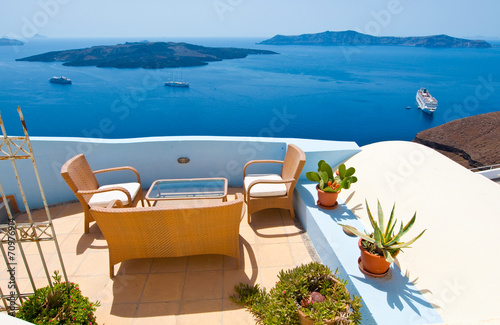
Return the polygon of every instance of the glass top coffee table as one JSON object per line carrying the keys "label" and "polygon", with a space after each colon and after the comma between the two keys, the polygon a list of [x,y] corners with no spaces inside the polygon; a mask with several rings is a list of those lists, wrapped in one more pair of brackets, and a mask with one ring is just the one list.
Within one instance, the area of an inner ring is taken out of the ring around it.
{"label": "glass top coffee table", "polygon": [[194,199],[221,199],[226,202],[227,196],[227,179],[223,178],[193,178],[191,179],[162,179],[154,181],[147,193],[145,197],[147,201],[171,200]]}

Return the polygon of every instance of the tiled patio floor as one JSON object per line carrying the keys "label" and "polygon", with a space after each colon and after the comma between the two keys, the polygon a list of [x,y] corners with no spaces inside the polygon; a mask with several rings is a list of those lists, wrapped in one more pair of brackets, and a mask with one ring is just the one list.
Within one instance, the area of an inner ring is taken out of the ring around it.
{"label": "tiled patio floor", "polygon": [[[234,286],[240,282],[259,285],[269,288],[276,283],[278,271],[317,260],[314,250],[310,248],[308,237],[292,219],[287,211],[272,209],[253,214],[251,226],[247,222],[246,215],[241,222],[240,232],[241,266],[237,271],[235,259],[220,255],[198,256],[175,258],[128,260],[115,267],[116,278],[110,279],[108,272],[108,252],[106,242],[97,225],[92,223],[89,234],[83,234],[83,212],[79,203],[74,202],[51,207],[51,214],[69,280],[78,283],[83,293],[93,301],[99,300],[101,304],[96,313],[98,324],[229,324],[255,324],[250,314],[242,307],[230,301],[229,297],[234,291]],[[23,245],[38,286],[46,286],[44,272],[34,244]],[[42,246],[51,272],[60,268],[53,242],[44,242]],[[19,269],[16,278],[25,291],[31,291],[26,272]],[[0,278],[2,290],[6,291],[8,276],[3,263]],[[237,189],[230,189],[228,200],[233,199]],[[45,215],[44,211],[36,211],[35,215]]]}

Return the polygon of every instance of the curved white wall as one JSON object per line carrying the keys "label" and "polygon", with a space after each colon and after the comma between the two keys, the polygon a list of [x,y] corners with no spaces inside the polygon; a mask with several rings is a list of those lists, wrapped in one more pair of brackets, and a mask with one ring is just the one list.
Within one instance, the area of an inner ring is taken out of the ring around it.
{"label": "curved white wall", "polygon": [[500,311],[497,307],[500,296],[500,282],[498,278],[499,263],[495,252],[500,224],[500,186],[485,177],[470,171],[437,152],[424,146],[410,142],[393,141],[372,144],[362,147],[362,152],[349,159],[346,164],[355,167],[359,181],[348,191],[343,191],[339,196],[362,222],[366,229],[371,229],[366,212],[365,197],[375,217],[378,198],[388,219],[393,203],[397,203],[395,213],[399,221],[408,222],[417,210],[417,220],[411,231],[402,241],[411,239],[421,231],[427,229],[423,236],[396,258],[402,271],[408,271],[408,276],[435,307],[447,324],[478,324],[489,320],[500,323]]}

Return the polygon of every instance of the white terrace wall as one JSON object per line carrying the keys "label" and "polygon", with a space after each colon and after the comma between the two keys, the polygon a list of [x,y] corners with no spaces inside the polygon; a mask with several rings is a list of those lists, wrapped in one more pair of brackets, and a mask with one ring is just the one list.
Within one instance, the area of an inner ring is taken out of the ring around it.
{"label": "white terrace wall", "polygon": [[[100,139],[78,138],[32,137],[31,141],[39,173],[48,204],[70,201],[76,199],[60,175],[60,168],[68,159],[80,153],[84,153],[93,170],[121,166],[132,166],[139,171],[143,187],[147,189],[155,179],[166,178],[226,177],[231,187],[242,187],[242,169],[248,161],[258,159],[272,159],[283,160],[288,143],[295,143],[305,151],[307,161],[301,178],[305,178],[305,171],[317,169],[317,160],[324,159],[336,166],[361,150],[354,142],[344,142],[282,138],[218,137],[187,136],[189,137],[158,137],[127,139]],[[31,161],[27,160],[18,160],[16,162],[30,209],[43,206]],[[14,194],[21,209],[24,207],[13,169],[10,161],[0,161],[0,182],[6,195]],[[133,180],[134,174],[125,172],[114,172],[107,174],[99,175],[98,179],[101,184]],[[181,157],[187,157],[191,162],[181,165],[177,160]],[[271,171],[279,173],[278,165],[270,165]],[[251,172],[260,172],[256,169]]]}

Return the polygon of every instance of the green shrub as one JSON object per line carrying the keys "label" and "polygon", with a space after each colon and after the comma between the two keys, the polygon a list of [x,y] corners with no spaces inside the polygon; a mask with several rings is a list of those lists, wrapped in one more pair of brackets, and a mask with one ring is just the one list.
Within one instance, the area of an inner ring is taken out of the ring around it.
{"label": "green shrub", "polygon": [[35,324],[96,324],[94,313],[96,307],[101,306],[99,302],[91,303],[88,298],[83,296],[77,284],[70,282],[69,285],[65,282],[61,282],[61,277],[56,270],[55,272],[53,285],[53,289],[49,286],[37,289],[27,300],[22,303],[19,310],[16,314],[16,317]]}
{"label": "green shrub", "polygon": [[[285,271],[281,270],[278,276],[279,280],[273,288],[268,292],[257,284],[253,286],[241,283],[235,287],[236,295],[229,297],[232,301],[246,306],[253,315],[259,324],[299,324],[298,307],[306,315],[315,321],[315,324],[322,324],[322,320],[329,320],[339,317],[337,324],[359,324],[361,320],[361,315],[359,311],[361,307],[361,298],[350,294],[345,288],[347,281],[338,279],[327,266],[317,263],[311,263],[306,265],[302,265],[290,270]],[[334,278],[339,281],[332,280]]]}

